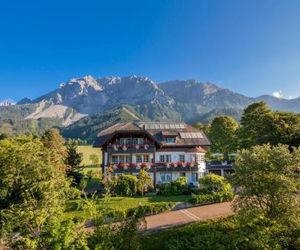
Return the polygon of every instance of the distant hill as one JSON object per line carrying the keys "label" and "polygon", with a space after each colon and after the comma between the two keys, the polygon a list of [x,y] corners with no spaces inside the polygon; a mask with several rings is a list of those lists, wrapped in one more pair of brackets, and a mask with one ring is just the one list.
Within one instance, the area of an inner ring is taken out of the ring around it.
{"label": "distant hill", "polygon": [[127,106],[120,106],[122,107],[115,108],[96,115],[86,117],[61,130],[62,133],[65,138],[78,138],[83,140],[87,140],[89,143],[93,143],[94,140],[99,132],[100,131],[114,124],[119,122],[138,121],[145,120],[137,114],[133,109]]}
{"label": "distant hill", "polygon": [[[198,121],[209,122],[216,116],[223,115],[231,115],[239,119],[244,108],[255,101],[265,101],[272,109],[285,111],[300,112],[300,98],[289,100],[266,95],[255,98],[248,97],[220,87],[210,82],[202,82],[194,80],[177,80],[157,83],[147,77],[132,76],[124,77],[106,77],[97,79],[90,76],[71,79],[51,92],[35,99],[24,98],[16,104],[4,101],[0,107],[0,132],[17,133],[41,133],[46,129],[53,126],[61,127],[66,136],[88,137],[90,139],[94,136],[92,132],[125,117],[132,120],[135,115],[143,120],[166,121],[184,121],[190,123]],[[84,134],[84,130],[91,131]]]}

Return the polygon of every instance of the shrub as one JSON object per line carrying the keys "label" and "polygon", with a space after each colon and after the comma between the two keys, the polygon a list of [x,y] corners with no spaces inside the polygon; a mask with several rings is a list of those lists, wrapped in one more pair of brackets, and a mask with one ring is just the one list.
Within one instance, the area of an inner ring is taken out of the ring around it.
{"label": "shrub", "polygon": [[176,180],[172,181],[171,183],[167,183],[159,185],[159,193],[157,194],[164,195],[179,195],[190,194],[191,192],[191,190],[188,184],[187,178],[185,177],[181,177]]}
{"label": "shrub", "polygon": [[205,222],[196,223],[186,226],[164,231],[143,237],[141,241],[141,249],[147,250],[148,249],[297,249],[297,242],[295,238],[293,238],[291,232],[274,224],[267,221],[263,218],[250,224],[244,225],[239,224],[234,216],[223,219],[213,220]]}
{"label": "shrub", "polygon": [[137,184],[138,180],[136,176],[130,175],[121,175],[121,177],[120,175],[116,181],[115,188],[115,190],[116,194],[122,196],[134,196],[137,192]]}
{"label": "shrub", "polygon": [[198,195],[194,194],[192,196],[191,202],[195,204],[202,204],[220,202],[228,201],[233,199],[234,195],[231,185],[228,183],[224,177],[212,174],[208,174],[199,180],[200,187],[201,188],[197,191]]}
{"label": "shrub", "polygon": [[191,202],[194,204],[203,204],[212,203],[223,202],[232,200],[234,196],[232,192],[216,192],[218,193],[208,194],[202,194],[198,195],[192,194]]}
{"label": "shrub", "polygon": [[199,179],[200,189],[205,193],[214,193],[224,191],[229,191],[232,189],[231,185],[227,182],[225,178],[221,176],[213,174],[209,174]]}
{"label": "shrub", "polygon": [[175,203],[169,202],[157,202],[159,203],[155,203],[144,205],[137,207],[128,209],[126,213],[127,217],[130,217],[134,214],[141,214],[142,216],[146,216],[158,214],[166,211],[170,211],[175,205]]}

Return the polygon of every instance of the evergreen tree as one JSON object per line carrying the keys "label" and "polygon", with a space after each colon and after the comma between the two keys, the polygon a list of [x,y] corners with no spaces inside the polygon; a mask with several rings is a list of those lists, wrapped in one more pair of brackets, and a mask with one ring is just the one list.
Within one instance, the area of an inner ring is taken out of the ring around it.
{"label": "evergreen tree", "polygon": [[50,154],[52,163],[60,170],[62,171],[66,171],[65,159],[67,156],[67,151],[65,146],[65,142],[63,138],[60,134],[58,129],[56,129],[52,128],[52,129],[47,130],[44,134],[41,139],[44,145],[47,149],[49,149]]}
{"label": "evergreen tree", "polygon": [[83,155],[77,151],[78,147],[77,143],[75,141],[71,140],[70,139],[67,143],[67,156],[65,160],[65,164],[67,165],[67,173],[70,177],[74,178],[75,183],[80,183],[81,175],[80,170],[81,172],[82,168],[81,163],[83,159]]}

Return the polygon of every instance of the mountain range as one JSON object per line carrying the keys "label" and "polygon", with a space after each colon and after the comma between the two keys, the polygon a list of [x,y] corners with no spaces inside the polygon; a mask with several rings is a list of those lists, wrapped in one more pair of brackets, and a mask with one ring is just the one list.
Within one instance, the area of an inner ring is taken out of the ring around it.
{"label": "mountain range", "polygon": [[93,127],[101,128],[103,122],[107,125],[108,116],[112,123],[119,119],[136,120],[173,120],[191,123],[198,121],[208,122],[216,116],[227,114],[239,119],[244,108],[253,102],[264,101],[274,110],[300,112],[300,98],[288,100],[266,95],[255,98],[249,97],[218,86],[210,82],[202,82],[194,80],[177,80],[157,83],[147,77],[132,76],[124,77],[108,77],[96,79],[91,76],[72,79],[61,85],[55,90],[35,99],[24,98],[15,105],[10,102],[3,102],[0,106],[0,132],[16,133],[31,132],[38,133],[52,126],[62,127],[66,134],[68,130],[73,131],[72,136],[76,136],[76,128],[82,128],[83,124],[88,124]]}

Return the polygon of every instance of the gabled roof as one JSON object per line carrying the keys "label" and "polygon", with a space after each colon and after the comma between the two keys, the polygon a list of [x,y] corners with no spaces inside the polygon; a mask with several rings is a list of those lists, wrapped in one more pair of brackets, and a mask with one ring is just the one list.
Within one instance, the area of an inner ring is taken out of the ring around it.
{"label": "gabled roof", "polygon": [[[161,146],[173,147],[176,146],[210,146],[211,144],[209,140],[206,135],[202,131],[184,123],[168,122],[129,122],[125,123],[118,123],[106,129],[101,131],[98,136],[94,145],[96,147],[101,147],[110,140],[115,134],[123,132],[144,132]],[[176,143],[169,143],[165,142],[164,138],[170,136],[176,136]]]}

